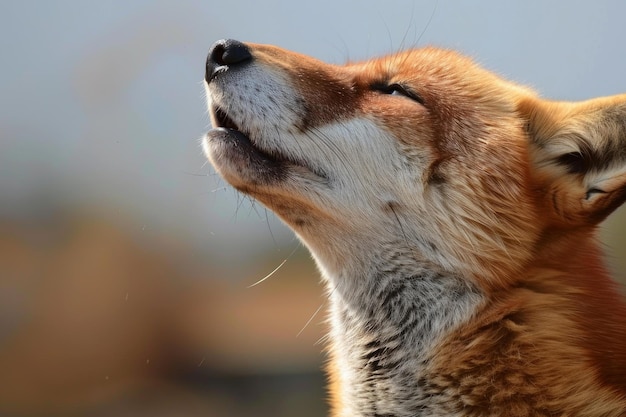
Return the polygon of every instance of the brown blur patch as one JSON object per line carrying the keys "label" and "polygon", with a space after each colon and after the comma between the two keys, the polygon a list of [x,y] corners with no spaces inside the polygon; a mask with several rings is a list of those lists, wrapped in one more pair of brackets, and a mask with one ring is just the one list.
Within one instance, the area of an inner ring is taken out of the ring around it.
{"label": "brown blur patch", "polygon": [[[10,287],[15,277],[22,277],[21,281],[15,280],[22,303],[15,306],[23,311],[21,322],[6,339],[0,352],[0,367],[4,370],[0,375],[0,403],[11,409],[63,408],[73,402],[82,403],[103,398],[157,372],[164,353],[157,340],[162,332],[158,324],[164,321],[157,316],[167,315],[168,309],[158,312],[152,301],[164,297],[163,280],[172,270],[161,262],[155,263],[117,231],[105,225],[80,220],[56,231],[59,235],[53,237],[36,230],[29,237],[3,224],[2,253],[9,266],[4,269],[3,286]],[[49,242],[32,242],[37,239],[59,239],[59,245]]]}
{"label": "brown blur patch", "polygon": [[[148,242],[133,234],[129,228],[96,215],[62,216],[38,222],[21,224],[0,221],[0,402],[0,415],[62,415],[98,412],[102,415],[119,415],[123,411],[136,415],[153,415],[150,410],[172,409],[187,415],[238,415],[238,407],[221,392],[212,391],[210,386],[220,386],[220,375],[242,375],[263,373],[281,364],[284,372],[308,372],[319,369],[321,346],[315,344],[322,335],[322,312],[298,338],[297,333],[321,304],[321,291],[310,261],[293,256],[271,279],[254,288],[245,288],[281,263],[267,260],[252,277],[241,279],[218,279],[215,266],[192,259],[190,250],[175,240]],[[193,382],[193,378],[212,381],[206,387]]]}

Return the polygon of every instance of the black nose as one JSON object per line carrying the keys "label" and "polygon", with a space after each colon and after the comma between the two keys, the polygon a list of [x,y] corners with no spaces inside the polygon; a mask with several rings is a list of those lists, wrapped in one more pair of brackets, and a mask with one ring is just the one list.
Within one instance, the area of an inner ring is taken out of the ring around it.
{"label": "black nose", "polygon": [[206,67],[205,80],[209,83],[218,71],[224,67],[228,67],[242,64],[253,59],[249,49],[244,43],[230,39],[220,40],[212,45],[209,51],[206,63]]}

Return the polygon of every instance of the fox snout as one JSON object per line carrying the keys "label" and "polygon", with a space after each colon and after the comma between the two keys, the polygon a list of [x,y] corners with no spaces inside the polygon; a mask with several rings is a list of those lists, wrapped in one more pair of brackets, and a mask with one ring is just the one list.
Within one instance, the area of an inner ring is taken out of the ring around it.
{"label": "fox snout", "polygon": [[252,60],[252,55],[249,49],[244,43],[230,39],[223,39],[214,43],[211,47],[207,56],[206,65],[205,79],[207,83],[211,82],[215,75],[228,67],[242,65]]}

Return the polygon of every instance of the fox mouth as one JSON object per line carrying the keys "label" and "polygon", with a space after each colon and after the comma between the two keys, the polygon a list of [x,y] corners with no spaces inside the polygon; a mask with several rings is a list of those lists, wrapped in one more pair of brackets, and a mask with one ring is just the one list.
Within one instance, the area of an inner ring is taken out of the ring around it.
{"label": "fox mouth", "polygon": [[253,152],[254,156],[268,162],[273,161],[278,164],[287,162],[288,160],[275,152],[271,153],[260,148],[258,144],[250,138],[250,132],[246,131],[244,127],[238,124],[220,107],[215,107],[211,109],[213,129],[209,133],[213,131],[219,131],[222,135],[226,134],[231,140],[235,146],[244,148],[247,152]]}
{"label": "fox mouth", "polygon": [[246,129],[233,120],[223,108],[216,106],[210,109],[211,118],[214,128],[208,132],[206,138],[209,143],[219,144],[227,153],[230,160],[238,165],[241,170],[254,171],[266,180],[283,180],[290,167],[297,167],[304,168],[327,182],[328,178],[326,173],[312,167],[302,160],[287,156],[278,149],[270,151],[262,148]]}
{"label": "fox mouth", "polygon": [[227,114],[221,107],[217,107],[212,110],[213,119],[213,123],[215,128],[223,128],[241,132],[240,128]]}

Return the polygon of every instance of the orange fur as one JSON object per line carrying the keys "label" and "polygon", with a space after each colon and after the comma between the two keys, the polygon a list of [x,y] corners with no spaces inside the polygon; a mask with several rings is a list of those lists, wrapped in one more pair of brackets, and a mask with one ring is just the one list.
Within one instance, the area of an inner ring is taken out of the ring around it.
{"label": "orange fur", "polygon": [[452,334],[434,355],[430,370],[438,389],[449,389],[455,393],[448,398],[451,410],[463,409],[466,415],[548,416],[555,415],[587,415],[622,416],[626,391],[626,340],[623,336],[626,326],[615,318],[626,317],[626,309],[615,288],[600,266],[597,250],[587,241],[589,232],[584,232],[575,239],[558,238],[562,253],[558,258],[546,259],[529,267],[518,286],[492,295],[491,301],[469,325]]}
{"label": "orange fur", "polygon": [[418,409],[437,415],[474,416],[626,416],[626,303],[604,268],[595,233],[598,224],[626,200],[626,95],[569,103],[543,100],[530,90],[504,80],[454,52],[433,48],[406,51],[379,59],[336,66],[271,46],[222,41],[212,51],[206,68],[212,121],[221,128],[207,136],[206,149],[215,166],[230,183],[275,211],[310,248],[329,287],[332,304],[329,372],[332,416],[416,415]]}

